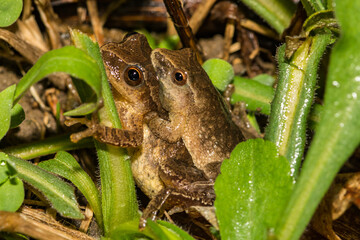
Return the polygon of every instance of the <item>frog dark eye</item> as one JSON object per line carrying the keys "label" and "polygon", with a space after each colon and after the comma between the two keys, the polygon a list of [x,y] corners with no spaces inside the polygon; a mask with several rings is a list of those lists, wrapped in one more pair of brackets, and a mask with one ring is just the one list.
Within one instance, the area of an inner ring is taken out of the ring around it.
{"label": "frog dark eye", "polygon": [[186,84],[187,80],[187,76],[186,72],[184,72],[180,70],[175,70],[173,73],[172,78],[173,82],[178,85],[182,86],[182,85]]}
{"label": "frog dark eye", "polygon": [[124,77],[127,84],[131,86],[137,86],[141,84],[143,80],[143,76],[142,72],[138,67],[134,66],[131,66],[127,68],[124,74]]}

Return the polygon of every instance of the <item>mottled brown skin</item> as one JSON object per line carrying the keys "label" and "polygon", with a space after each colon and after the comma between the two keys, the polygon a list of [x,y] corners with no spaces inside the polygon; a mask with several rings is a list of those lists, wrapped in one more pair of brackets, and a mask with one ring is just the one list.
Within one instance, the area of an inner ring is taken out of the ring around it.
{"label": "mottled brown skin", "polygon": [[[206,73],[197,61],[193,52],[189,49],[185,49],[174,51],[163,49],[157,49],[152,51],[151,60],[160,81],[160,98],[162,105],[169,113],[169,121],[160,117],[155,113],[149,113],[146,118],[152,131],[161,138],[171,142],[175,142],[182,139],[193,160],[194,163],[197,168],[203,170],[208,178],[213,179],[218,175],[220,166],[223,160],[229,157],[231,152],[238,143],[245,139],[236,125],[232,122],[230,114],[220,94],[214,87]],[[176,80],[180,73],[182,76],[182,80]]]}

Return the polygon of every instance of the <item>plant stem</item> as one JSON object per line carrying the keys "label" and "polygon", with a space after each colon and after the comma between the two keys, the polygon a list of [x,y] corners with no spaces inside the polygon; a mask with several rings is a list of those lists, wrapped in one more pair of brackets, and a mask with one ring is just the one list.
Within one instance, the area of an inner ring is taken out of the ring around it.
{"label": "plant stem", "polygon": [[70,134],[65,134],[67,135],[63,135],[52,137],[32,143],[21,144],[17,146],[13,146],[2,149],[2,151],[10,155],[26,160],[33,159],[37,157],[53,154],[59,151],[67,151],[84,148],[90,148],[94,147],[93,142],[91,138],[87,138],[83,139],[77,143],[70,142]]}
{"label": "plant stem", "polygon": [[295,53],[289,63],[285,59],[285,49],[283,45],[279,50],[279,66],[280,72],[279,77],[279,81],[272,107],[269,124],[266,130],[265,139],[272,141],[277,145],[280,155],[284,156],[289,160],[293,177],[297,176],[304,149],[306,138],[306,134],[307,120],[313,99],[315,88],[317,73],[317,67],[321,57],[330,41],[330,34],[320,34],[313,37],[308,37]]}

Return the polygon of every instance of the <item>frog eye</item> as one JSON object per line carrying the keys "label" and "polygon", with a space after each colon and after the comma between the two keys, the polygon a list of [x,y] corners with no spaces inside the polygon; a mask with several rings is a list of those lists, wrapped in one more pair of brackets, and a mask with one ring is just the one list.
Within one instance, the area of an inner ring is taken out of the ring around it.
{"label": "frog eye", "polygon": [[175,70],[172,75],[172,79],[174,83],[180,86],[181,86],[185,84],[186,84],[187,80],[187,76],[186,72],[184,72],[180,70]]}
{"label": "frog eye", "polygon": [[143,76],[142,72],[138,67],[134,66],[129,66],[125,71],[124,75],[125,81],[128,85],[132,86],[136,86],[140,85],[143,81]]}

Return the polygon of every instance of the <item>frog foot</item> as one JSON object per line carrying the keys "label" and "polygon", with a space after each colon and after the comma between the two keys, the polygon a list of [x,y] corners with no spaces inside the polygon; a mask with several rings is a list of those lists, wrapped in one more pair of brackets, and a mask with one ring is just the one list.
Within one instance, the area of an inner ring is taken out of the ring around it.
{"label": "frog foot", "polygon": [[172,189],[164,188],[150,201],[148,205],[143,212],[143,213],[140,219],[139,225],[139,229],[142,230],[146,227],[147,220],[150,219],[151,221],[155,221],[155,220],[165,203],[168,198],[172,193]]}
{"label": "frog foot", "polygon": [[72,142],[76,143],[80,141],[82,139],[87,137],[94,136],[94,135],[96,131],[95,125],[96,125],[93,121],[86,118],[70,118],[65,120],[65,125],[69,127],[75,125],[75,124],[79,124],[86,125],[88,128],[86,130],[71,134],[70,139]]}

